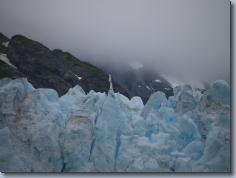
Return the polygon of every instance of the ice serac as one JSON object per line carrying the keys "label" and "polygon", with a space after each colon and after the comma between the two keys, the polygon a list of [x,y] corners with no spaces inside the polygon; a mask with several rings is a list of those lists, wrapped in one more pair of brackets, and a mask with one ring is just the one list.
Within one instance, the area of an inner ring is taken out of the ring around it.
{"label": "ice serac", "polygon": [[92,161],[94,166],[94,171],[105,172],[111,172],[116,170],[116,160],[119,155],[120,148],[121,142],[121,134],[128,134],[129,130],[129,122],[131,122],[131,114],[124,101],[120,98],[120,94],[115,94],[111,89],[102,106],[101,111],[98,117],[98,119],[94,126],[94,142],[92,146],[90,161]]}
{"label": "ice serac", "polygon": [[131,98],[129,106],[131,110],[140,111],[143,109],[144,105],[141,98],[136,96],[137,97],[133,97]]}
{"label": "ice serac", "polygon": [[[30,172],[30,171],[37,172],[45,172],[60,171],[62,166],[59,142],[59,135],[64,124],[65,116],[62,112],[63,104],[59,102],[58,94],[54,90],[48,89],[42,89],[36,90],[28,83],[26,79],[16,79],[18,80],[11,81],[6,84],[1,86],[0,90],[1,110],[1,118],[2,126],[1,133],[5,134],[6,138],[1,140],[0,150],[5,150],[5,152],[1,152],[0,160],[6,169],[0,170],[4,172],[19,172],[23,171]],[[13,159],[6,159],[2,160],[7,155],[14,155]],[[14,159],[15,163],[11,163]]]}
{"label": "ice serac", "polygon": [[176,103],[176,111],[183,114],[187,112],[188,111],[192,110],[196,107],[197,103],[197,102],[194,97],[194,92],[191,86],[189,85],[182,85],[174,88],[174,91],[177,102]]}
{"label": "ice serac", "polygon": [[214,82],[209,89],[205,92],[201,98],[201,100],[199,103],[200,106],[199,107],[200,110],[210,109],[214,109],[215,107],[216,111],[218,108],[216,107],[221,107],[221,105],[230,105],[230,88],[227,82],[226,82],[222,80],[218,80]]}
{"label": "ice serac", "polygon": [[62,172],[88,172],[93,170],[93,163],[89,160],[91,160],[91,154],[95,143],[94,136],[94,126],[98,120],[99,115],[100,116],[103,103],[105,99],[105,93],[98,93],[91,91],[86,95],[82,88],[78,85],[70,90],[67,94],[61,97],[61,99],[69,108],[64,130],[61,134],[60,140],[62,147],[63,163],[63,167]]}
{"label": "ice serac", "polygon": [[59,97],[56,91],[51,89],[35,89],[25,78],[15,79],[0,79],[0,172],[7,172],[193,172],[230,172],[231,167],[230,162],[230,89],[228,84],[224,81],[216,81],[203,94],[188,85],[182,85],[174,88],[174,95],[167,99],[164,93],[160,92],[153,93],[144,106],[140,97],[134,97],[130,99],[123,95],[110,90],[108,94],[90,91],[87,95],[79,85],[72,88],[64,95]]}
{"label": "ice serac", "polygon": [[157,111],[161,106],[161,105],[166,103],[167,101],[165,94],[162,92],[156,92],[152,94],[144,107],[142,113],[142,115],[145,119],[147,117],[149,113],[153,110]]}

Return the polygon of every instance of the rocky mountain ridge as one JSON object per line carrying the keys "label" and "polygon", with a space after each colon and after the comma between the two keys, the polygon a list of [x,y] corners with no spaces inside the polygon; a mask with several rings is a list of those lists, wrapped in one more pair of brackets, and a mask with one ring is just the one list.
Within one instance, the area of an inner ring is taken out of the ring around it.
{"label": "rocky mountain ridge", "polygon": [[[102,70],[86,62],[81,61],[70,54],[57,49],[53,50],[52,51],[43,45],[38,42],[29,39],[21,35],[15,35],[8,41],[7,37],[1,34],[1,52],[0,50],[2,60],[0,64],[2,69],[0,73],[0,78],[8,77],[10,78],[27,77],[30,82],[37,88],[51,88],[56,90],[60,96],[64,94],[71,88],[78,84],[83,87],[84,91],[88,92],[91,90],[102,92],[107,91],[109,87],[108,74]],[[123,94],[128,95],[125,89],[124,89],[118,84],[114,81],[114,90]],[[2,61],[6,62],[7,59],[14,67],[10,66],[6,66]]]}
{"label": "rocky mountain ridge", "polygon": [[83,88],[85,92],[89,92],[91,90],[103,92],[108,90],[108,72],[112,74],[113,78],[114,91],[121,93],[130,98],[134,96],[140,96],[145,103],[151,94],[156,91],[161,91],[165,93],[167,97],[172,96],[173,94],[173,90],[170,84],[156,72],[151,73],[144,69],[134,70],[132,68],[128,68],[121,73],[111,69],[106,69],[104,70],[86,62],[82,61],[68,53],[58,49],[52,50],[49,49],[40,43],[27,38],[21,35],[16,35],[9,39],[7,37],[0,33],[0,78],[8,77],[13,79],[21,77],[27,77],[30,82],[37,88],[51,88],[56,90],[60,96],[66,93],[71,88],[78,84]]}

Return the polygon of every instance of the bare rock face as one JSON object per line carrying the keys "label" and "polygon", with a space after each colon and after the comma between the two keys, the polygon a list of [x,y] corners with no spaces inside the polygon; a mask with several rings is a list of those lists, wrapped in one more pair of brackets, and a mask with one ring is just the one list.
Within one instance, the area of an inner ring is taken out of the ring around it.
{"label": "bare rock face", "polygon": [[9,40],[6,36],[1,33],[0,34],[0,53],[6,53]]}
{"label": "bare rock face", "polygon": [[12,65],[7,57],[6,52],[7,54],[7,50],[9,43],[9,39],[1,33],[0,34],[0,77],[1,79],[6,77],[14,79],[22,77],[24,77],[24,75],[20,72],[17,69],[14,65]]}
{"label": "bare rock face", "polygon": [[[78,84],[87,92],[93,90],[99,92],[103,92],[108,91],[109,85],[108,79],[108,75],[102,70],[86,62],[81,61],[70,54],[57,49],[52,51],[43,45],[37,42],[20,35],[16,35],[9,40],[2,35],[0,35],[0,53],[6,55],[9,60],[9,62],[15,66],[15,68],[10,68],[0,61],[0,66],[3,70],[0,71],[0,77],[2,78],[7,77],[12,78],[25,77],[37,88],[51,88],[56,90],[60,96],[64,94],[71,88]],[[123,94],[127,95],[126,89],[125,91],[121,86],[114,82],[114,87],[115,91],[118,91]]]}
{"label": "bare rock face", "polygon": [[[30,82],[37,88],[43,87],[55,89],[59,93],[59,97],[64,94],[71,88],[78,84],[82,87],[86,93],[92,90],[99,92],[108,91],[109,85],[108,78],[108,74],[101,69],[80,60],[68,53],[58,49],[52,50],[49,49],[40,43],[27,38],[21,35],[16,35],[9,39],[7,37],[0,33],[0,55],[8,58],[9,62],[7,63],[15,67],[13,68],[6,67],[2,61],[7,62],[0,58],[0,78],[8,77],[13,79],[21,77],[27,77]],[[148,100],[149,96],[156,91],[161,91],[165,93],[167,97],[172,96],[173,94],[173,89],[169,83],[155,71],[149,71],[149,69],[144,69],[134,70],[131,68],[124,69],[122,66],[122,72],[114,70],[110,71],[114,77],[113,79],[114,91],[125,95],[130,98],[134,96],[140,96],[145,103]],[[105,70],[109,72],[109,69]]]}
{"label": "bare rock face", "polygon": [[[9,39],[1,33],[0,35],[0,78],[8,77],[13,79],[23,77],[25,77],[37,88],[45,87],[55,89],[60,96],[64,94],[71,88],[78,84],[83,88],[87,94],[91,89],[97,92],[107,92],[109,87],[108,74],[101,69],[86,62],[81,61],[67,52],[58,49],[52,50],[49,49],[40,43],[27,38],[21,35],[16,35]],[[145,104],[151,94],[157,91],[162,91],[168,97],[173,95],[173,90],[169,82],[159,75],[157,71],[151,71],[147,68],[133,70],[129,65],[125,64],[126,67],[121,67],[122,71],[114,69],[107,69],[105,70],[111,72],[113,79],[114,91],[122,94],[130,98],[136,96],[140,96]]]}
{"label": "bare rock face", "polygon": [[0,78],[9,78],[14,79],[22,77],[26,76],[20,72],[15,68],[11,66],[0,60]]}

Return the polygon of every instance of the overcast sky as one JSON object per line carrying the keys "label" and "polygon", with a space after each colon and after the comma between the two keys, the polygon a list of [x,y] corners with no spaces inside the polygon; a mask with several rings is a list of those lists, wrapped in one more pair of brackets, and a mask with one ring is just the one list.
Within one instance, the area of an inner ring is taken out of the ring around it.
{"label": "overcast sky", "polygon": [[229,83],[230,71],[230,7],[229,0],[0,0],[0,31],[9,37],[16,34],[21,34],[40,42],[52,49],[59,48],[65,51],[68,51],[77,57],[100,66],[108,66],[131,63],[141,63],[146,66],[150,66],[162,74],[173,76],[179,80],[190,83],[197,82],[211,82],[217,79],[226,79]]}

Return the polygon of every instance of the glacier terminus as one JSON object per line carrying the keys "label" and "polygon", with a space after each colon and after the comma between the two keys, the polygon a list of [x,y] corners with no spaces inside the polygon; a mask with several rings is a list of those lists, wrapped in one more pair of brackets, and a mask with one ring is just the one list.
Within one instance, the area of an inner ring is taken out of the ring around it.
{"label": "glacier terminus", "polygon": [[86,93],[78,84],[60,98],[55,90],[43,88],[35,89],[25,78],[21,78],[13,80],[6,78],[0,80],[0,172],[7,172],[227,172],[231,171],[230,158],[230,87],[227,82],[221,80],[215,81],[204,93],[194,89],[189,85],[182,85],[174,87],[174,95],[167,98],[164,93],[158,91],[152,94],[146,104],[144,105],[140,97],[136,96],[130,99],[123,95],[113,91],[110,77],[111,88],[107,94],[93,91]]}

